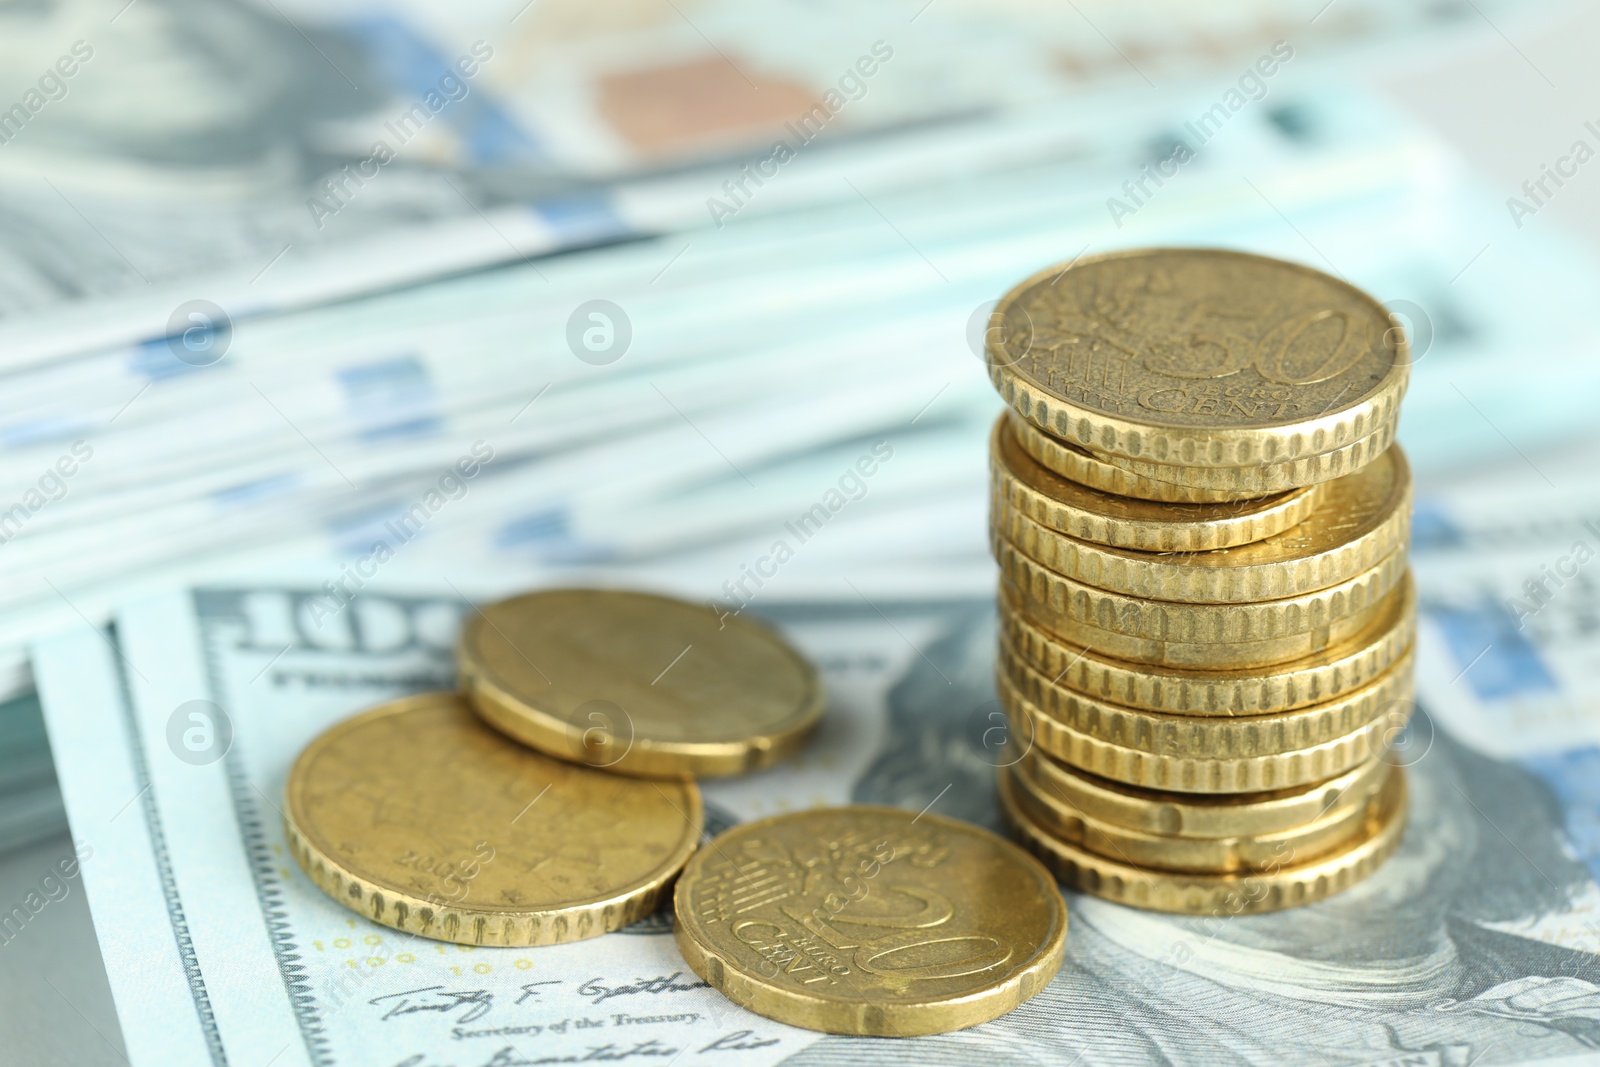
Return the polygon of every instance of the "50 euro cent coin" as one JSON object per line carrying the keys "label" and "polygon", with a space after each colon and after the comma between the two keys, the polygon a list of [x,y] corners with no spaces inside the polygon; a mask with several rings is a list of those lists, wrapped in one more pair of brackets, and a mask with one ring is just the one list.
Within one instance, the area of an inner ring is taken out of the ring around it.
{"label": "50 euro cent coin", "polygon": [[1108,702],[1060,684],[1036,671],[1002,642],[999,659],[1002,675],[1042,714],[1071,730],[1118,746],[1159,755],[1197,759],[1227,759],[1287,753],[1309,749],[1347,735],[1380,718],[1402,722],[1410,715],[1414,690],[1411,653],[1366,686],[1325,703],[1279,712],[1251,715],[1184,715],[1134,708]]}
{"label": "50 euro cent coin", "polygon": [[1010,718],[1015,736],[1032,739],[1032,743],[1049,756],[1098,776],[1137,787],[1185,793],[1210,794],[1247,793],[1300,787],[1335,777],[1373,758],[1381,758],[1403,733],[1414,707],[1409,701],[1397,700],[1378,717],[1346,733],[1290,751],[1243,755],[1188,754],[1183,752],[1154,752],[1111,742],[1062,722],[1041,710],[1000,669],[995,679],[1000,702]]}
{"label": "50 euro cent coin", "polygon": [[1403,771],[1396,769],[1392,779],[1398,787],[1383,791],[1384,802],[1370,806],[1347,847],[1312,859],[1299,855],[1288,843],[1254,870],[1223,873],[1162,871],[1099,855],[1081,845],[1057,837],[1032,816],[1018,794],[1019,788],[1010,775],[1002,775],[999,785],[1003,813],[1017,839],[1069,887],[1130,906],[1180,914],[1223,915],[1267,912],[1313,903],[1351,887],[1373,873],[1397,849],[1405,829],[1406,795]]}
{"label": "50 euro cent coin", "polygon": [[1012,411],[1006,415],[1010,430],[1022,448],[1041,465],[1063,477],[1100,491],[1147,500],[1192,503],[1238,502],[1316,485],[1351,473],[1380,455],[1393,441],[1398,420],[1392,419],[1364,437],[1331,451],[1291,461],[1236,467],[1190,467],[1146,462],[1101,454],[1052,436]]}
{"label": "50 euro cent coin", "polygon": [[1014,601],[1031,620],[1067,640],[1125,660],[1217,668],[1272,664],[1315,653],[1360,631],[1380,610],[1382,602],[1406,576],[1406,553],[1395,551],[1371,568],[1333,586],[1290,597],[1239,603],[1192,603],[1157,600],[1101,589],[1054,571],[1004,537],[996,537],[992,546],[1005,584],[1015,590]]}
{"label": "50 euro cent coin", "polygon": [[1039,272],[1005,294],[990,317],[985,353],[992,380],[1008,403],[1041,431],[1104,456],[1189,468],[1236,468],[1291,462],[1349,447],[1393,421],[1408,380],[1410,356],[1403,332],[1381,303],[1337,278],[1281,260],[1222,249],[1155,249],[1123,251],[1085,258]]}
{"label": "50 euro cent coin", "polygon": [[1300,787],[1256,793],[1200,795],[1139,788],[1101,778],[1053,758],[1035,748],[1014,766],[1037,790],[1056,797],[1079,812],[1102,823],[1164,837],[1206,839],[1282,835],[1332,815],[1366,805],[1382,787],[1395,768],[1383,758],[1371,758],[1343,774]]}
{"label": "50 euro cent coin", "polygon": [[[1000,600],[1001,633],[1006,645],[1035,669],[1058,684],[1116,704],[1175,714],[1235,716],[1276,713],[1336,700],[1371,683],[1402,658],[1412,646],[1416,621],[1415,590],[1410,578],[1405,578],[1365,623],[1322,650],[1263,667],[1249,667],[1237,663],[1200,667],[1168,662],[1138,663],[1049,632],[1026,614],[1014,590],[1002,588]],[[1080,628],[1078,637],[1093,639]]]}
{"label": "50 euro cent coin", "polygon": [[1092,543],[1051,528],[1016,508],[995,507],[991,517],[992,536],[1006,539],[1051,570],[1096,588],[1157,600],[1191,603],[1241,603],[1294,597],[1332,587],[1353,578],[1403,549],[1409,540],[1412,485],[1408,465],[1397,445],[1361,470],[1320,487],[1315,506],[1293,526],[1248,543],[1198,550],[1157,552]]}
{"label": "50 euro cent coin", "polygon": [[1000,772],[1011,777],[1018,805],[1040,826],[1060,840],[1080,846],[1100,856],[1158,870],[1222,874],[1261,871],[1291,855],[1303,861],[1345,849],[1362,837],[1379,807],[1393,800],[1382,795],[1384,789],[1397,790],[1402,787],[1397,773],[1385,777],[1382,787],[1363,804],[1347,805],[1321,814],[1304,824],[1272,832],[1235,834],[1213,838],[1181,837],[1150,832],[1095,818],[1049,788],[1048,782],[1033,779],[1019,766]]}
{"label": "50 euro cent coin", "polygon": [[1312,486],[1248,500],[1217,503],[1181,503],[1146,500],[1101,490],[1064,477],[1038,462],[1018,443],[1007,416],[1000,416],[992,430],[990,447],[992,496],[995,518],[1014,513],[1072,540],[1142,552],[1191,552],[1227,548],[1259,541],[1293,528],[1314,512],[1319,490]]}
{"label": "50 euro cent coin", "polygon": [[1023,1003],[1046,985],[1062,965],[1068,913],[1050,872],[1016,846],[973,825],[931,814],[861,806],[796,812],[736,827],[713,840],[689,865],[675,890],[676,944],[693,971],[742,1007],[789,1025],[842,1034],[907,1037],[956,1030],[993,1019]]}

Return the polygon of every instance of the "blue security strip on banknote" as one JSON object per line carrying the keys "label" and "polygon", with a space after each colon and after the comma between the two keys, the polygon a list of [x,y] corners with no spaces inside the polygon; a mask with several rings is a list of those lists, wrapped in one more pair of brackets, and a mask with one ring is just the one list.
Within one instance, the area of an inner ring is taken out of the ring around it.
{"label": "blue security strip on banknote", "polygon": [[[830,1037],[781,1026],[738,1009],[686,972],[661,919],[584,943],[536,949],[469,949],[402,936],[348,912],[310,885],[284,850],[278,808],[286,771],[301,746],[335,720],[401,693],[450,685],[455,626],[467,606],[452,596],[362,595],[331,629],[311,621],[317,588],[244,584],[166,596],[124,610],[111,631],[86,628],[37,647],[35,659],[75,838],[94,849],[82,868],[132,1062],[488,1067],[565,1062],[996,1064],[1575,1064],[1598,1059],[1596,883],[1579,830],[1592,806],[1592,755],[1519,761],[1460,742],[1442,708],[1425,755],[1410,764],[1413,809],[1401,851],[1370,879],[1324,903],[1275,915],[1172,917],[1072,895],[1067,964],[1047,989],[1002,1019],[959,1033],[902,1041]],[[995,627],[992,600],[882,598],[757,603],[822,669],[831,703],[815,742],[792,762],[749,777],[706,784],[708,808],[722,825],[796,808],[855,801],[934,810],[998,828],[993,778],[1025,740],[996,736],[992,679]]]}

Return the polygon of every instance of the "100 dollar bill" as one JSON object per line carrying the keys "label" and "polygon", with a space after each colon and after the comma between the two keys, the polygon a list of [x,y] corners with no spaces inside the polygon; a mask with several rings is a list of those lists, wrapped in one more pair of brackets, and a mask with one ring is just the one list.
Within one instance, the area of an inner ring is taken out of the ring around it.
{"label": "100 dollar bill", "polygon": [[[36,648],[35,662],[75,837],[94,851],[82,870],[133,1063],[370,1064],[416,1067],[502,1067],[541,1063],[1078,1063],[1443,1064],[1600,1061],[1600,978],[1590,930],[1597,899],[1593,854],[1574,847],[1570,828],[1586,818],[1569,768],[1517,761],[1455,740],[1443,705],[1426,748],[1408,748],[1414,807],[1401,851],[1370,880],[1322,904],[1275,915],[1176,917],[1147,913],[1072,894],[1067,964],[1050,986],[1009,1016],[961,1033],[903,1041],[833,1038],[783,1026],[738,1009],[683,968],[664,916],[585,943],[536,949],[471,949],[408,938],[350,913],[312,887],[285,852],[277,807],[287,769],[302,745],[330,724],[378,700],[452,684],[451,646],[464,605],[454,598],[363,596],[356,624],[330,633],[309,624],[318,589],[239,585],[172,595],[124,610],[112,631],[85,629]],[[996,827],[995,766],[1010,759],[992,690],[994,616],[987,600],[882,600],[758,605],[821,666],[832,700],[819,735],[800,758],[761,774],[704,786],[711,827],[798,807],[856,801],[926,808]]]}

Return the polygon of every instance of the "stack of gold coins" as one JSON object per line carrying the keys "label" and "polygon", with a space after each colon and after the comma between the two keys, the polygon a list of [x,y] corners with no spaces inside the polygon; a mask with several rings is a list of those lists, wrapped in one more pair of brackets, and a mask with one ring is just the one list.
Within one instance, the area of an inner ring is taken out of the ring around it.
{"label": "stack of gold coins", "polygon": [[991,316],[985,354],[993,380],[1010,406],[991,436],[991,539],[1001,572],[998,690],[1026,754],[1001,771],[1000,798],[1018,838],[1068,884],[1127,904],[1185,913],[1260,911],[1313,902],[1368,875],[1396,846],[1404,825],[1405,775],[1386,752],[1411,708],[1414,598],[1406,560],[1412,480],[1393,435],[1410,359],[1404,336],[1380,304],[1342,281],[1298,265],[1231,251],[1160,249],[1090,257],[1034,275],[1008,293]]}

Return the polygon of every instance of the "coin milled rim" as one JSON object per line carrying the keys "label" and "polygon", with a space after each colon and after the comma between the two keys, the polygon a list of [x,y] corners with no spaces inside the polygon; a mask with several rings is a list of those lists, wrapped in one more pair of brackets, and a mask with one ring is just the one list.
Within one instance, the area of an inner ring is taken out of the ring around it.
{"label": "coin milled rim", "polygon": [[[467,903],[441,904],[360,875],[337,861],[316,839],[320,832],[301,828],[308,820],[299,793],[315,757],[350,731],[378,719],[436,706],[443,698],[458,704],[463,715],[473,716],[459,693],[421,693],[391,701],[336,723],[305,746],[291,767],[284,789],[283,823],[288,847],[307,877],[333,900],[377,923],[408,933],[458,944],[515,947],[571,943],[620,929],[655,912],[697,847],[703,829],[703,808],[699,787],[692,782],[668,783],[666,787],[684,789],[686,810],[677,811],[685,821],[685,835],[646,878],[595,896],[540,908],[488,908]],[[549,760],[543,753],[527,752],[530,759]],[[575,765],[574,773],[601,774]]]}
{"label": "coin milled rim", "polygon": [[[761,635],[778,652],[791,660],[805,681],[805,696],[786,718],[765,731],[731,739],[682,741],[634,734],[625,753],[597,769],[639,777],[668,778],[733,776],[772,766],[801,749],[819,723],[826,704],[826,694],[816,669],[776,630],[748,617],[728,619],[728,623]],[[475,711],[496,729],[529,746],[557,758],[573,761],[572,724],[539,704],[488,668],[471,646],[487,621],[485,611],[512,601],[554,594],[595,593],[659,601],[677,608],[698,609],[702,607],[677,598],[633,590],[563,587],[536,591],[481,607],[462,623],[457,645],[458,684]]]}
{"label": "coin milled rim", "polygon": [[1226,503],[1254,499],[1257,494],[1234,491],[1201,489],[1148,478],[1106,461],[1078,446],[1055,438],[1037,427],[1012,408],[1008,408],[1001,416],[1022,449],[1043,467],[1066,479],[1106,493],[1159,502],[1182,503]]}
{"label": "coin milled rim", "polygon": [[1214,670],[1239,669],[1266,669],[1317,655],[1330,647],[1343,645],[1382,616],[1393,591],[1354,613],[1309,632],[1248,641],[1182,641],[1139,638],[1109,631],[1094,625],[1064,618],[1018,591],[1012,583],[1003,579],[1004,597],[1022,606],[1021,610],[1035,624],[1069,644],[1081,646],[1136,665]]}
{"label": "coin milled rim", "polygon": [[1230,759],[1298,751],[1341,738],[1377,719],[1398,702],[1410,703],[1414,695],[1412,654],[1408,652],[1392,668],[1366,686],[1327,703],[1287,711],[1249,716],[1188,716],[1127,707],[1099,700],[1055,683],[1032,668],[1002,642],[1000,653],[1001,668],[1008,680],[1044,714],[1067,727],[1109,743],[1159,755],[1214,759]]}
{"label": "coin milled rim", "polygon": [[[1148,599],[1187,603],[1233,604],[1289,598],[1329,588],[1365,572],[1407,545],[1410,532],[1411,476],[1403,455],[1396,447],[1364,469],[1325,486],[1317,508],[1297,527],[1248,544],[1191,552],[1151,552],[1084,542],[1049,528],[1017,510],[997,507],[991,510],[991,538],[1003,538],[1052,571],[1096,588]],[[1354,511],[1351,496],[1362,501],[1388,471],[1388,491],[1367,510]]]}
{"label": "coin milled rim", "polygon": [[[1053,876],[1038,860],[1012,841],[976,825],[925,811],[920,815],[904,809],[883,806],[854,805],[844,808],[822,808],[782,814],[733,827],[708,844],[686,867],[674,895],[675,942],[691,970],[737,1004],[767,1018],[798,1027],[832,1033],[868,1036],[916,1036],[954,1031],[989,1021],[1018,1007],[1046,986],[1061,967],[1065,954],[1068,914]],[[852,811],[894,815],[912,822],[927,821],[950,832],[987,838],[1013,855],[1020,869],[1036,876],[1051,914],[1050,930],[1033,952],[1033,959],[998,982],[957,996],[887,1003],[822,994],[777,984],[736,964],[714,949],[687,902],[685,888],[694,884],[702,869],[730,835],[756,832],[773,823],[816,815]]]}
{"label": "coin milled rim", "polygon": [[1203,838],[1162,834],[1112,823],[1094,817],[1031,777],[1019,766],[1000,770],[1013,778],[1014,792],[1020,806],[1038,826],[1055,837],[1103,857],[1161,871],[1216,874],[1258,872],[1267,867],[1282,864],[1287,854],[1304,861],[1346,850],[1362,838],[1371,818],[1367,808],[1386,803],[1383,791],[1401,788],[1393,775],[1385,777],[1378,790],[1356,802],[1342,805],[1302,824],[1273,831],[1246,833],[1241,831],[1225,837]]}
{"label": "coin milled rim", "polygon": [[1338,583],[1290,597],[1239,603],[1188,603],[1150,599],[1096,587],[1057,572],[1005,537],[993,538],[994,553],[1003,576],[1017,585],[1028,597],[1058,617],[1129,637],[1155,641],[1204,644],[1253,642],[1317,631],[1371,607],[1393,588],[1407,569],[1406,551],[1395,550],[1372,567]]}
{"label": "coin milled rim", "polygon": [[1410,715],[1411,705],[1403,701],[1392,706],[1390,712],[1342,736],[1289,752],[1233,757],[1209,757],[1154,753],[1117,745],[1076,730],[1047,715],[1021,693],[1001,670],[995,671],[998,696],[1019,736],[1032,737],[1036,747],[1060,760],[1098,776],[1144,788],[1206,794],[1263,792],[1298,787],[1336,777],[1369,759],[1381,755]]}
{"label": "coin milled rim", "polygon": [[[1394,417],[1409,380],[1410,347],[1398,320],[1371,296],[1344,281],[1303,265],[1235,250],[1190,248],[1147,248],[1109,252],[1046,268],[1021,281],[1004,295],[991,313],[986,334],[985,359],[992,380],[1006,402],[1046,432],[1097,452],[1181,466],[1235,467],[1288,461],[1328,452],[1362,439]],[[1074,272],[1108,261],[1167,255],[1198,254],[1264,263],[1274,269],[1311,276],[1333,287],[1345,289],[1367,305],[1390,327],[1382,335],[1391,352],[1390,369],[1378,382],[1343,406],[1308,419],[1287,419],[1244,427],[1180,427],[1120,416],[1072,402],[1023,374],[1006,353],[995,351],[995,338],[1004,338],[1007,313],[1035,287],[1048,280],[1057,285]]]}
{"label": "coin milled rim", "polygon": [[996,517],[1015,511],[1041,526],[1072,538],[1118,548],[1150,552],[1169,552],[1215,550],[1256,542],[1288,530],[1312,513],[1319,497],[1315,486],[1240,502],[1193,504],[1148,501],[1101,491],[1055,473],[1032,457],[1017,441],[1004,414],[996,422],[990,436],[991,482]]}
{"label": "coin milled rim", "polygon": [[1027,778],[1099,821],[1148,833],[1183,838],[1222,838],[1248,834],[1271,834],[1291,830],[1335,811],[1366,802],[1390,773],[1394,765],[1380,758],[1369,759],[1341,775],[1296,788],[1244,794],[1187,794],[1136,787],[1098,777],[1034,748],[1016,765]]}
{"label": "coin milled rim", "polygon": [[1349,850],[1298,864],[1288,863],[1275,870],[1243,874],[1198,874],[1155,871],[1107,859],[1050,835],[1023,812],[1014,794],[1015,787],[1002,777],[998,789],[1005,819],[1022,843],[1067,886],[1122,904],[1169,913],[1222,915],[1269,912],[1316,902],[1352,886],[1374,872],[1397,848],[1405,832],[1407,799],[1403,773],[1395,773],[1402,784],[1393,809],[1380,813],[1377,825],[1369,827],[1368,835]]}
{"label": "coin milled rim", "polygon": [[1242,467],[1189,467],[1157,463],[1116,456],[1099,456],[1103,462],[1150,480],[1202,490],[1244,494],[1259,494],[1318,484],[1347,476],[1376,460],[1387,450],[1393,447],[1398,422],[1397,417],[1380,426],[1366,437],[1335,450],[1286,462]]}
{"label": "coin milled rim", "polygon": [[1264,495],[1311,487],[1355,471],[1381,454],[1393,441],[1398,421],[1386,422],[1368,436],[1331,452],[1287,463],[1261,464],[1248,467],[1194,468],[1138,461],[1096,453],[1046,433],[1010,408],[1003,416],[1022,449],[1042,466],[1068,479],[1104,492],[1163,502],[1204,503],[1252,500]]}
{"label": "coin milled rim", "polygon": [[1051,633],[1028,617],[1008,585],[1002,585],[999,601],[1002,636],[1016,653],[1041,673],[1076,690],[1124,706],[1189,715],[1252,715],[1285,711],[1333,700],[1370,683],[1395,663],[1413,644],[1416,622],[1415,586],[1408,573],[1382,603],[1375,616],[1352,635],[1319,651],[1264,668],[1228,664],[1212,669],[1122,660]]}

